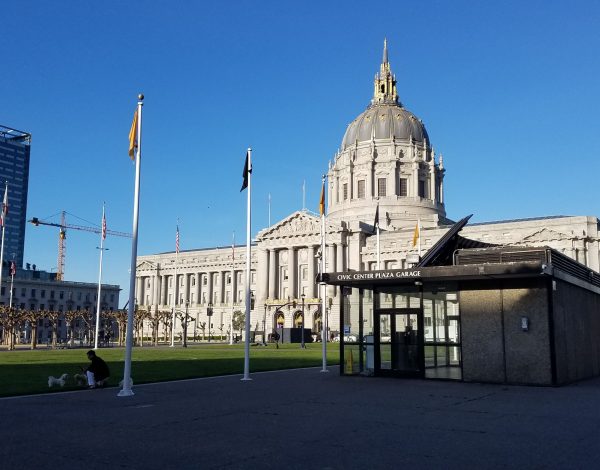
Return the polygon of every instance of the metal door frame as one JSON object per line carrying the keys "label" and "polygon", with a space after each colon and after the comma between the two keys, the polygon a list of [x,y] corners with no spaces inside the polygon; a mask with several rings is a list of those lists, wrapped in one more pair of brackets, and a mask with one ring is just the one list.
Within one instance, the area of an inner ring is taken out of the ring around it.
{"label": "metal door frame", "polygon": [[[374,309],[374,371],[374,376],[388,376],[425,378],[424,337],[424,328],[423,309],[421,303],[421,308],[384,308]],[[416,315],[417,319],[417,349],[418,355],[417,360],[418,366],[418,370],[408,371],[393,370],[381,369],[380,332],[380,321],[381,315],[391,315],[390,329],[391,337],[391,351],[394,355],[394,340],[396,329],[396,315]]]}

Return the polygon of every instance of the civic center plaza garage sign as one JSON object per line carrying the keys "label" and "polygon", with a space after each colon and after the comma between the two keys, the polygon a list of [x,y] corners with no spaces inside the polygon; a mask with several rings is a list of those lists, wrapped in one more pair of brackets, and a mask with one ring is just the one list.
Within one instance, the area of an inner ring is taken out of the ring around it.
{"label": "civic center plaza garage sign", "polygon": [[389,279],[418,278],[422,277],[422,270],[389,270],[387,271],[361,272],[341,273],[333,273],[326,276],[330,282],[359,281],[386,280]]}

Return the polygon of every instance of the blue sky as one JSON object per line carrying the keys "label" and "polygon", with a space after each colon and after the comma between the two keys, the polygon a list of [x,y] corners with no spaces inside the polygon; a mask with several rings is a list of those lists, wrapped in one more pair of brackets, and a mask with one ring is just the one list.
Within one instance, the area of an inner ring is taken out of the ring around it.
{"label": "blue sky", "polygon": [[[108,226],[114,230],[131,232],[134,168],[127,155],[127,138],[138,92],[145,93],[139,255],[174,250],[176,218],[180,219],[181,249],[230,245],[232,230],[240,243],[245,237],[245,193],[239,193],[245,148],[253,146],[253,234],[268,224],[268,196],[271,192],[273,222],[302,207],[302,181],[306,180],[308,208],[317,210],[321,175],[340,144],[347,124],[366,108],[371,97],[373,77],[379,66],[384,36],[388,38],[389,57],[403,105],[424,121],[436,151],[444,154],[447,216],[457,219],[474,212],[473,222],[552,215],[599,215],[597,193],[600,155],[599,108],[600,2],[592,1],[467,2],[463,1],[328,1],[133,2],[25,1],[4,5],[0,36],[3,46],[0,123],[33,133],[28,216],[44,218],[63,210],[99,225],[102,201],[106,201]],[[92,233],[69,231],[67,245],[66,280],[97,281],[99,239]],[[25,260],[47,270],[57,269],[57,232],[47,227],[27,227]],[[109,237],[103,281],[122,285],[121,305],[127,300],[130,240]]]}

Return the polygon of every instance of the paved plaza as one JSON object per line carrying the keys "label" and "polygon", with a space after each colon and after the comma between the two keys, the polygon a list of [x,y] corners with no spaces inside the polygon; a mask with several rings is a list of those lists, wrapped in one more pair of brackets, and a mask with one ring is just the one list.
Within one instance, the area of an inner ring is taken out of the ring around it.
{"label": "paved plaza", "polygon": [[420,380],[339,377],[337,367],[325,374],[314,368],[254,374],[252,382],[240,382],[240,375],[136,386],[134,397],[117,398],[117,389],[90,390],[4,399],[0,399],[1,432],[0,466],[4,469],[30,468],[221,469],[258,468],[295,469],[454,468],[600,468],[600,378],[559,388],[524,387]]}

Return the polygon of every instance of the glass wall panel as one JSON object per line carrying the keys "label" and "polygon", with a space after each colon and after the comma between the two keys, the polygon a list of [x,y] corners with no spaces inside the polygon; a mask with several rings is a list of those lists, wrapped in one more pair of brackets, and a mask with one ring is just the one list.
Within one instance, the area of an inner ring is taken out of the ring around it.
{"label": "glass wall panel", "polygon": [[374,298],[372,289],[360,288],[343,288],[342,302],[339,325],[339,332],[334,335],[333,342],[341,342],[341,347],[343,363],[341,367],[342,373],[346,375],[359,374],[371,374],[373,370],[374,356],[374,343],[373,304]]}
{"label": "glass wall panel", "polygon": [[461,368],[460,323],[460,312],[456,287],[450,283],[440,285],[425,285],[423,295],[425,335],[426,377],[433,378],[462,379]]}

